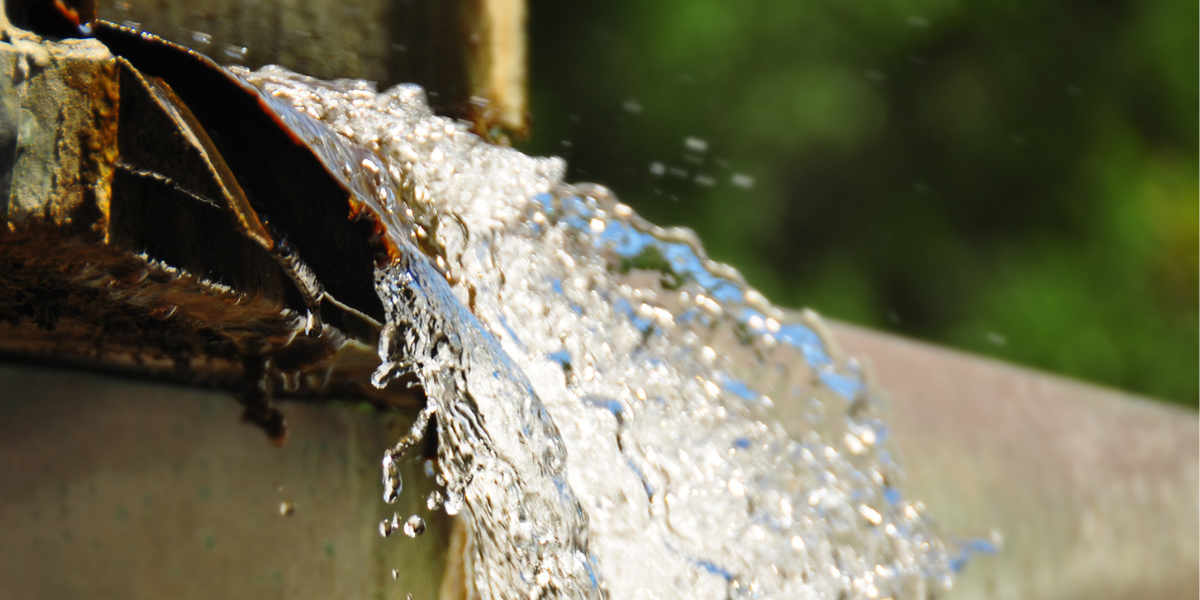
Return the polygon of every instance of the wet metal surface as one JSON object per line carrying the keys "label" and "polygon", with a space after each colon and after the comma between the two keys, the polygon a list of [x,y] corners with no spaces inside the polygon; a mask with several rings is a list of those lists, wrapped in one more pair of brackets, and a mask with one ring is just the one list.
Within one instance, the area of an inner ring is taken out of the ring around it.
{"label": "wet metal surface", "polygon": [[1200,509],[1200,428],[1196,413],[1139,397],[838,323],[832,329],[846,351],[862,358],[892,400],[896,443],[907,472],[907,486],[923,499],[945,533],[977,543],[964,545],[975,550],[949,599],[1189,599],[1198,597]]}
{"label": "wet metal surface", "polygon": [[[440,511],[429,511],[420,496],[433,488],[419,455],[399,465],[414,493],[387,507],[378,496],[378,454],[411,420],[411,414],[373,412],[350,405],[285,404],[283,408],[291,426],[290,440],[282,447],[271,446],[258,430],[240,421],[241,408],[230,395],[74,372],[0,363],[0,531],[0,597],[36,600],[75,597],[98,599],[223,598],[393,598],[436,597],[449,541],[449,521]],[[422,516],[425,534],[403,544],[387,543],[374,530],[384,508]]]}

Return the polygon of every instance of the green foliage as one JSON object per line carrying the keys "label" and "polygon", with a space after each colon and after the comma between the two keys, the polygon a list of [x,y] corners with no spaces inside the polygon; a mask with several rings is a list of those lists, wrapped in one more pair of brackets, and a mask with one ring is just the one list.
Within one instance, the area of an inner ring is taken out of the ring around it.
{"label": "green foliage", "polygon": [[[1198,5],[1184,0],[1018,2],[927,0],[857,3],[839,1],[615,0],[587,5],[533,2],[531,27],[534,139],[525,150],[568,157],[573,179],[603,182],[652,221],[696,228],[713,257],[738,266],[752,283],[780,304],[813,306],[822,313],[1194,406],[1198,397],[1198,221]],[[685,147],[688,136],[708,141],[706,152]]]}
{"label": "green foliage", "polygon": [[620,273],[627,273],[633,269],[650,270],[660,273],[660,279],[665,289],[675,289],[679,286],[680,278],[678,274],[670,263],[655,246],[648,246],[634,257],[622,259],[619,268]]}

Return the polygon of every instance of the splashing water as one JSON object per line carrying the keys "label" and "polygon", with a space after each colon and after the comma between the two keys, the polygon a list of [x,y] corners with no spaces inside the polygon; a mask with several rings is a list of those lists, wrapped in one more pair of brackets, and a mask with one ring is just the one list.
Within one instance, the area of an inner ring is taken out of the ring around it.
{"label": "splashing water", "polygon": [[[387,226],[399,257],[376,270],[377,289],[387,313],[375,383],[380,386],[404,373],[414,373],[431,401],[409,434],[384,455],[385,498],[392,501],[402,491],[393,461],[418,442],[435,415],[440,445],[437,475],[446,492],[428,503],[469,521],[475,590],[483,598],[921,598],[950,585],[949,556],[919,510],[893,486],[898,473],[888,451],[880,401],[854,363],[835,352],[815,315],[785,313],[769,304],[731,269],[708,261],[691,233],[650,226],[599,186],[565,184],[562,160],[534,158],[483,142],[457,123],[431,114],[418,87],[400,86],[379,94],[362,81],[322,82],[269,66],[259,71],[234,70],[261,90],[293,129],[301,133]],[[400,525],[395,517],[380,526],[389,532]]]}

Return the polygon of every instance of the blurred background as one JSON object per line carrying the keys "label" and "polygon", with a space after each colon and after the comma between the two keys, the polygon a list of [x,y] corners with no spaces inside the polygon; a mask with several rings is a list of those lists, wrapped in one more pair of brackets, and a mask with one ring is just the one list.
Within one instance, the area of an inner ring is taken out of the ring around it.
{"label": "blurred background", "polygon": [[520,149],[569,159],[571,180],[602,182],[651,221],[696,229],[714,259],[732,264],[778,305],[809,307],[837,318],[1195,407],[1198,399],[1198,112],[1197,3],[1191,0],[907,1],[902,2],[673,0],[566,3],[531,0],[529,15],[533,135]]}

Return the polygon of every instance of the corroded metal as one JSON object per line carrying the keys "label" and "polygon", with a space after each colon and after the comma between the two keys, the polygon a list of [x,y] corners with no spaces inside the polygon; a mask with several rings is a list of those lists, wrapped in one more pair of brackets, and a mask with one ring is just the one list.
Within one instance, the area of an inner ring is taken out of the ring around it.
{"label": "corroded metal", "polygon": [[[242,390],[266,387],[285,395],[359,397],[406,405],[419,401],[405,392],[389,392],[386,397],[369,385],[368,375],[377,363],[374,353],[378,323],[327,294],[283,234],[270,228],[242,190],[242,186],[191,111],[164,82],[141,72],[94,40],[45,41],[13,28],[0,46],[0,65],[4,69],[1,141],[13,146],[1,171],[11,173],[0,242],[0,352],[90,363],[199,384]],[[343,237],[357,236],[343,195],[340,223]],[[336,241],[339,220],[315,219]],[[370,260],[361,269],[370,295]],[[260,368],[268,382],[245,380]]]}

